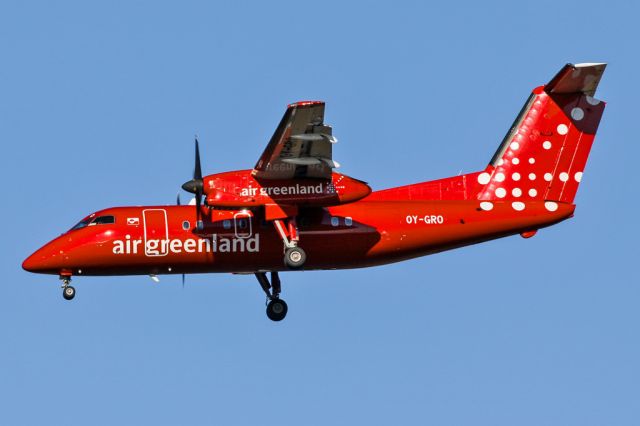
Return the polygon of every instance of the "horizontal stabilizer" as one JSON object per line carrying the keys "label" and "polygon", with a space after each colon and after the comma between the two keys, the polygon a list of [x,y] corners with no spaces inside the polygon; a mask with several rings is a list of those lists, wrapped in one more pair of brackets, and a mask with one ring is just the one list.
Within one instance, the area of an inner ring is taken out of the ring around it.
{"label": "horizontal stabilizer", "polygon": [[568,64],[563,67],[543,89],[550,94],[562,94],[583,93],[588,96],[593,97],[604,71],[606,67],[606,63],[585,63],[581,64]]}

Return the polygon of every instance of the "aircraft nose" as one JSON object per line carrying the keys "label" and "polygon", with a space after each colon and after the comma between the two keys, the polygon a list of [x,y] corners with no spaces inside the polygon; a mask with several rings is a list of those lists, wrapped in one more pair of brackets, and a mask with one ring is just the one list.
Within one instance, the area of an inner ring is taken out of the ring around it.
{"label": "aircraft nose", "polygon": [[23,261],[22,267],[25,271],[39,273],[57,273],[64,268],[63,251],[52,242],[37,250]]}
{"label": "aircraft nose", "polygon": [[35,256],[37,252],[35,252],[24,260],[22,264],[22,268],[26,271],[31,272],[37,272],[38,264],[37,257]]}

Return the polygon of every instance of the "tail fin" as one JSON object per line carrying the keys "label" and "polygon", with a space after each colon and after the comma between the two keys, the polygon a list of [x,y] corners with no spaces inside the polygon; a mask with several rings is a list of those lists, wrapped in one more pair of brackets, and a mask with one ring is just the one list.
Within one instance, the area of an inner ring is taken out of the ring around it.
{"label": "tail fin", "polygon": [[478,182],[483,185],[479,195],[480,200],[510,199],[533,200],[546,200],[573,203],[597,129],[605,107],[604,103],[592,97],[607,64],[568,64],[546,85],[534,89],[485,171],[478,175]]}

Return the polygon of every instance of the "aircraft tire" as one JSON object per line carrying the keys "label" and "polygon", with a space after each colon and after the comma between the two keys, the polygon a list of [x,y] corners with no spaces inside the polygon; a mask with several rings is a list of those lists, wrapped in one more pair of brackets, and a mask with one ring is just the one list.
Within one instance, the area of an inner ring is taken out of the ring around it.
{"label": "aircraft tire", "polygon": [[266,310],[267,315],[270,320],[275,321],[280,321],[285,318],[288,311],[288,307],[285,301],[281,299],[272,299],[268,304]]}
{"label": "aircraft tire", "polygon": [[284,262],[287,267],[291,269],[298,269],[302,267],[305,263],[307,257],[305,252],[302,248],[298,247],[291,247],[293,248],[288,248],[285,252]]}
{"label": "aircraft tire", "polygon": [[63,298],[66,300],[72,300],[75,296],[75,292],[76,294],[75,288],[71,286],[65,286],[63,290]]}

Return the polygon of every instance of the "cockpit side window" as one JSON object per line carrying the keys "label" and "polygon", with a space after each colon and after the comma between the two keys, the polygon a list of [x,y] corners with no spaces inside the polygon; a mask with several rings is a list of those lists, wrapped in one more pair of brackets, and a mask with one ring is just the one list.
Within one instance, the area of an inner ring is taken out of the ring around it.
{"label": "cockpit side window", "polygon": [[71,231],[80,229],[85,227],[90,226],[105,224],[115,224],[115,218],[113,215],[109,215],[94,217],[96,216],[92,215],[86,218],[79,222],[71,228]]}
{"label": "cockpit side window", "polygon": [[92,220],[89,224],[89,226],[105,224],[114,224],[115,222],[115,217],[111,215],[108,215],[104,216],[99,216]]}

